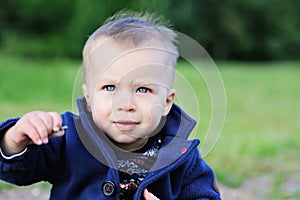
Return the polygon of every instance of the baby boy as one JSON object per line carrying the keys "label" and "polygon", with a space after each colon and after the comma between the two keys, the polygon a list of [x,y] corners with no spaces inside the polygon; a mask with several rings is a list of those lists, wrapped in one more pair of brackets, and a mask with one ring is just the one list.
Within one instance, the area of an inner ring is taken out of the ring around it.
{"label": "baby boy", "polygon": [[[157,23],[157,19],[152,15],[139,15],[130,13],[129,15],[119,14],[110,19],[90,36],[85,45],[83,52],[84,82],[82,89],[84,96],[78,99],[79,116],[69,112],[61,115],[55,112],[34,111],[26,114],[20,118],[8,119],[0,124],[1,149],[0,166],[0,178],[8,182],[20,185],[27,185],[41,181],[47,181],[53,185],[50,198],[55,199],[184,199],[221,199],[213,171],[200,156],[198,149],[199,141],[186,139],[196,123],[174,103],[175,91],[172,87],[178,53],[175,43],[176,33],[170,29]],[[69,128],[61,131],[61,126]]]}

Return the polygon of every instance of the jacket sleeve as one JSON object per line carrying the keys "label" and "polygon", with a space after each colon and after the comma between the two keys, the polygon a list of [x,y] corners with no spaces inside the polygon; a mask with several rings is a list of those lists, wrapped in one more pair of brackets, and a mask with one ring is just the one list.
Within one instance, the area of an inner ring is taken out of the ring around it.
{"label": "jacket sleeve", "polygon": [[194,154],[188,167],[189,170],[187,171],[183,180],[183,188],[181,192],[181,197],[178,199],[212,199],[217,200],[221,199],[219,189],[218,187],[216,178],[212,169],[208,165],[200,156],[200,154],[198,150],[196,150]]}
{"label": "jacket sleeve", "polygon": [[[0,155],[0,179],[7,182],[18,185],[29,185],[41,181],[51,181],[57,174],[63,170],[64,152],[65,137],[56,138],[50,139],[48,144],[40,146],[32,145],[28,146],[26,151],[22,154],[11,159],[7,159]],[[0,123],[0,139],[4,135],[7,130],[15,124],[18,120],[18,117],[13,119],[9,119],[5,121]]]}

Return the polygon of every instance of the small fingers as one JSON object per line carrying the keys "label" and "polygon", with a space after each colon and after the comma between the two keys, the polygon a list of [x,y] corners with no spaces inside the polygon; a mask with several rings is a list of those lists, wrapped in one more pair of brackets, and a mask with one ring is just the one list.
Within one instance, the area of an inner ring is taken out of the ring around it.
{"label": "small fingers", "polygon": [[[27,146],[31,144],[42,145],[48,143],[50,137],[56,137],[64,135],[65,126],[61,131],[59,131],[62,124],[62,118],[58,113],[52,112],[33,111],[26,114],[20,118],[14,126],[9,129],[5,135],[5,140],[7,144],[14,149],[18,149],[22,150]],[[50,134],[54,132],[56,134]],[[57,131],[55,132],[55,130],[59,130]]]}
{"label": "small fingers", "polygon": [[64,135],[65,131],[67,128],[67,126],[63,126],[62,128],[62,119],[60,115],[56,112],[50,112],[47,114],[51,115],[52,119],[53,119],[52,123],[53,129],[50,134],[49,137],[50,138],[60,137]]}
{"label": "small fingers", "polygon": [[[43,125],[42,127],[42,123],[37,123],[41,125],[39,130],[40,136],[44,144],[48,143],[48,137],[50,137],[50,138],[62,136],[64,133],[64,131],[60,131],[60,128],[62,124],[62,119],[60,115],[56,112],[50,112],[46,113],[44,112],[40,112],[38,116],[43,121]],[[47,130],[47,132],[45,132],[44,128],[48,129]]]}
{"label": "small fingers", "polygon": [[37,145],[41,145],[43,143],[41,138],[36,128],[29,122],[28,123],[24,123],[23,127],[26,131],[24,132],[25,136],[27,136],[28,137],[30,141],[27,143],[29,144],[33,143]]}
{"label": "small fingers", "polygon": [[31,139],[33,143],[39,145],[48,143],[48,138],[51,133],[56,132],[60,129],[62,122],[61,116],[58,113],[54,112],[47,112],[35,111],[25,115],[23,120],[25,125],[29,127],[25,128],[25,134]]}
{"label": "small fingers", "polygon": [[161,200],[158,198],[153,194],[146,189],[148,188],[145,188],[143,194],[145,199],[148,200]]}
{"label": "small fingers", "polygon": [[[41,115],[37,115],[35,116],[30,118],[29,121],[31,125],[35,128],[36,132],[32,131],[33,132],[28,132],[29,135],[32,136],[31,134],[35,134],[37,133],[40,139],[44,144],[48,143],[48,134],[51,130],[52,129],[51,126],[50,127],[48,123],[52,120],[49,117]],[[38,144],[42,143],[39,140]]]}
{"label": "small fingers", "polygon": [[64,135],[65,134],[65,130],[69,127],[65,126],[61,126],[63,127],[60,127],[58,131],[55,131],[50,134],[49,137],[50,138],[60,137]]}
{"label": "small fingers", "polygon": [[59,130],[62,125],[62,119],[60,115],[56,112],[49,112],[47,113],[50,117],[51,115],[52,121],[52,128],[51,133],[52,131],[55,132],[59,131]]}

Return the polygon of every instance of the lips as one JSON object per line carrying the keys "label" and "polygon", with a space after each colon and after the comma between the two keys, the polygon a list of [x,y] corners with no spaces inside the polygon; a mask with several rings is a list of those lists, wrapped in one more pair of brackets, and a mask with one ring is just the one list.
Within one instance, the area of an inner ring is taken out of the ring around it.
{"label": "lips", "polygon": [[133,131],[135,129],[138,124],[141,124],[138,122],[127,120],[121,120],[119,121],[112,122],[119,128],[117,129],[121,130],[122,132],[126,132]]}

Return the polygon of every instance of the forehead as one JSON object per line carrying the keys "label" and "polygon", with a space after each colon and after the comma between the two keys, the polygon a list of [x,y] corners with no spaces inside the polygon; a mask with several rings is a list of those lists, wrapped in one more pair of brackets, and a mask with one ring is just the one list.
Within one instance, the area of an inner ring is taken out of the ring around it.
{"label": "forehead", "polygon": [[174,68],[171,63],[172,53],[169,51],[161,47],[146,46],[140,47],[133,49],[125,49],[117,45],[112,43],[110,45],[104,44],[106,48],[100,47],[102,48],[97,48],[90,54],[88,70],[89,78],[98,79],[101,77],[104,78],[124,79],[124,77],[131,78],[142,79],[157,79],[156,81],[164,80],[171,81],[168,79],[172,79]]}

